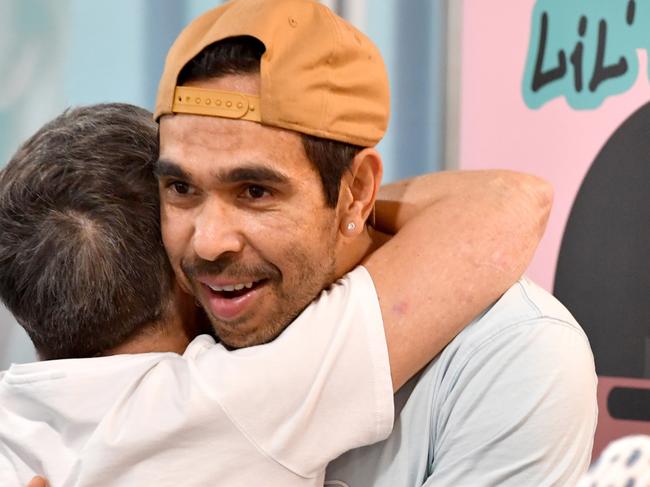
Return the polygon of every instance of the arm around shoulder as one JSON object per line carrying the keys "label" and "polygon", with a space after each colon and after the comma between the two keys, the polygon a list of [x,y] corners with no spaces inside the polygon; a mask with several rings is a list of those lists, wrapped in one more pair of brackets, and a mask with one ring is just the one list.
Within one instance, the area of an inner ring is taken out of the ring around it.
{"label": "arm around shoulder", "polygon": [[431,174],[382,187],[377,198],[377,229],[396,235],[368,257],[365,263],[377,288],[387,338],[394,388],[397,389],[430,360],[468,323],[502,294],[522,275],[530,261],[545,228],[552,201],[552,190],[548,184],[537,177],[509,171],[456,171]]}

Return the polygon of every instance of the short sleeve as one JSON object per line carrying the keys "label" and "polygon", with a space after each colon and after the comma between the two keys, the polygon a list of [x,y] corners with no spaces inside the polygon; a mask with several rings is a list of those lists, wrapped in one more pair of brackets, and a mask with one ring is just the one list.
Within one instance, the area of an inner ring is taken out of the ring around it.
{"label": "short sleeve", "polygon": [[433,485],[478,486],[538,486],[575,485],[589,464],[597,416],[596,395],[596,378],[593,359],[587,340],[583,333],[570,324],[554,319],[541,318],[507,328],[473,351],[468,361],[459,369],[437,418],[433,418],[435,432],[434,459],[428,481]]}
{"label": "short sleeve", "polygon": [[[0,435],[0,486],[14,486],[18,487],[26,485],[29,480],[33,477],[28,471],[26,467],[20,460],[16,463],[11,460],[16,459],[16,454],[10,449],[11,439]],[[28,480],[21,481],[21,477],[27,477],[25,476],[30,475]],[[5,419],[2,413],[0,410],[0,419]],[[34,452],[28,452],[31,454]]]}
{"label": "short sleeve", "polygon": [[17,475],[13,466],[9,460],[5,458],[0,453],[0,485],[9,487],[10,486],[14,486],[18,487],[22,485]]}
{"label": "short sleeve", "polygon": [[327,463],[346,451],[382,440],[390,434],[393,421],[393,396],[387,347],[378,299],[372,280],[366,269],[360,266],[320,294],[278,338],[268,344],[232,351],[216,346],[196,358],[199,373],[233,423],[266,455],[298,475],[312,478],[323,470]]}

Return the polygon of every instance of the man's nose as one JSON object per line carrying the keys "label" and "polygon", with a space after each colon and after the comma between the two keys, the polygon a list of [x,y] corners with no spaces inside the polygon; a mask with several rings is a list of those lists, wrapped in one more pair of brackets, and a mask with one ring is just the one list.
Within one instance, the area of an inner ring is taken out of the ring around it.
{"label": "man's nose", "polygon": [[236,212],[228,209],[224,204],[217,202],[207,202],[202,208],[195,221],[193,240],[193,246],[196,256],[207,261],[213,261],[223,254],[228,252],[237,253],[242,251],[244,246],[244,238],[241,229],[241,219],[237,217]]}

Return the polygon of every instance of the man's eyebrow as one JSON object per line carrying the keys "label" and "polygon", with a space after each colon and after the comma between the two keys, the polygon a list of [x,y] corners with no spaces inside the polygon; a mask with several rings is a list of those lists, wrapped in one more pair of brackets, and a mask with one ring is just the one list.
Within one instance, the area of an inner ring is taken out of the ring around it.
{"label": "man's eyebrow", "polygon": [[256,164],[251,164],[217,172],[214,177],[222,184],[230,184],[242,182],[288,184],[290,180],[288,176],[277,170],[264,166]]}
{"label": "man's eyebrow", "polygon": [[157,177],[174,177],[185,180],[189,180],[190,178],[189,174],[184,171],[179,165],[171,161],[163,159],[158,159],[154,165],[154,175]]}

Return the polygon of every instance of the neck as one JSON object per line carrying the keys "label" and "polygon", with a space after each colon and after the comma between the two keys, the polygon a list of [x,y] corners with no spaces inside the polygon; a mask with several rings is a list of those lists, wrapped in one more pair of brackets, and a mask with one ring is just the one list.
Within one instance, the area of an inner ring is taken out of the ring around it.
{"label": "neck", "polygon": [[157,324],[145,327],[146,329],[118,346],[106,352],[105,355],[132,354],[156,352],[173,352],[182,354],[193,337],[188,336],[187,331],[181,326],[160,325]]}
{"label": "neck", "polygon": [[164,313],[165,317],[159,322],[143,326],[141,331],[118,346],[106,352],[105,355],[126,354],[157,352],[173,352],[182,354],[193,339],[207,329],[205,322],[206,318],[194,304],[194,298],[183,292],[178,285],[175,285],[173,297]]}
{"label": "neck", "polygon": [[358,236],[351,239],[343,239],[338,242],[338,256],[336,266],[336,279],[338,279],[355,268],[357,265],[362,264],[368,256],[376,250],[388,240],[390,236],[376,230],[368,225],[366,225],[363,232]]}

